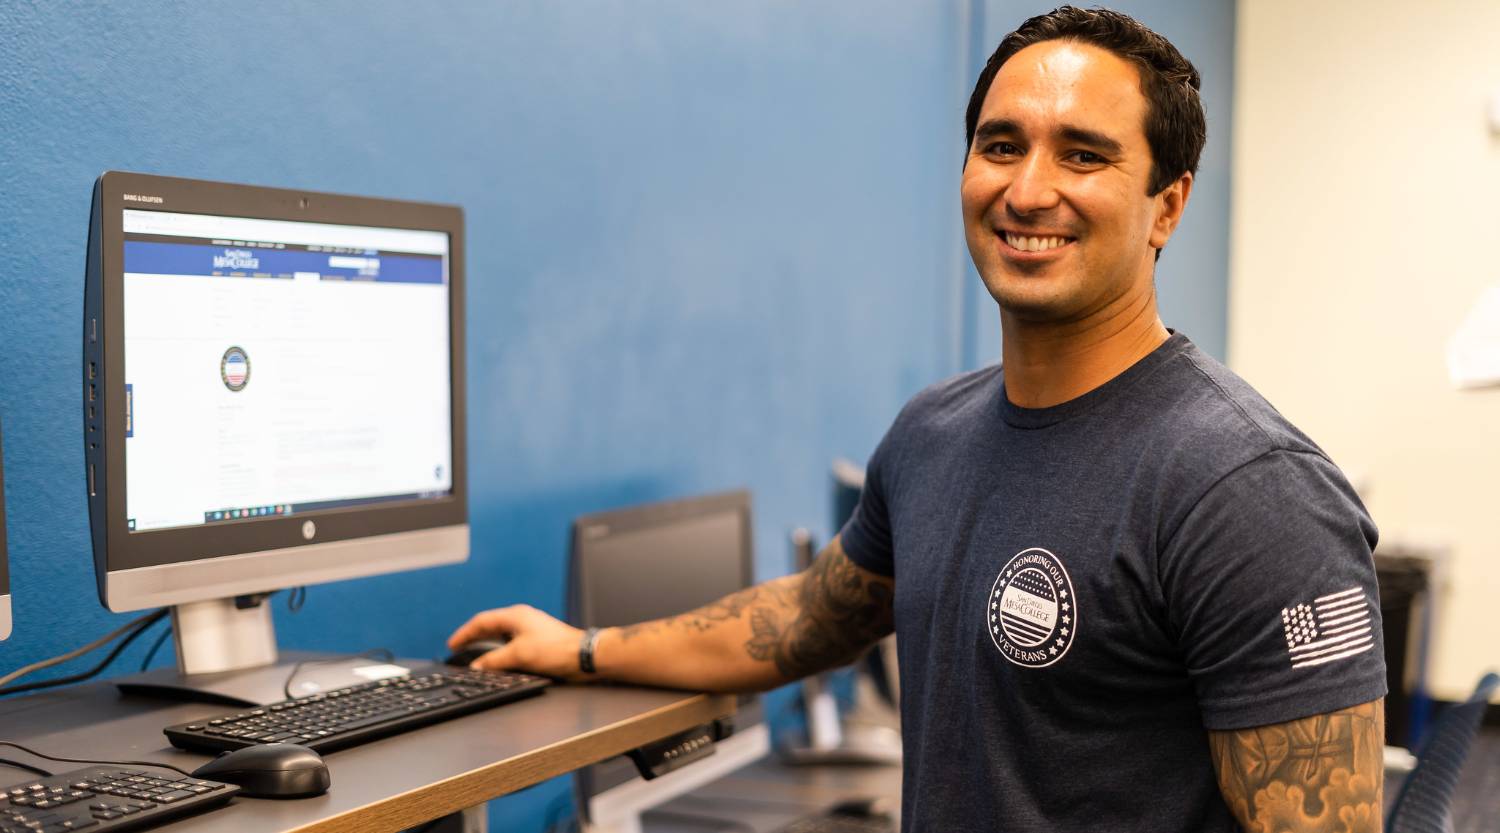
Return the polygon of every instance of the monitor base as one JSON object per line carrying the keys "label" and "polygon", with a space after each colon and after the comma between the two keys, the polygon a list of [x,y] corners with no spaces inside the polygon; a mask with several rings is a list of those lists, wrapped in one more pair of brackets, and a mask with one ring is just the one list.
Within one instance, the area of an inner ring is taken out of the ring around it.
{"label": "monitor base", "polygon": [[395,676],[423,662],[416,660],[399,660],[392,664],[366,658],[311,652],[285,652],[279,662],[255,668],[204,674],[183,674],[174,668],[164,668],[119,678],[115,681],[122,694],[157,698],[212,703],[243,707],[255,707],[288,699],[287,688],[293,697],[306,696],[330,689],[363,683],[386,676]]}

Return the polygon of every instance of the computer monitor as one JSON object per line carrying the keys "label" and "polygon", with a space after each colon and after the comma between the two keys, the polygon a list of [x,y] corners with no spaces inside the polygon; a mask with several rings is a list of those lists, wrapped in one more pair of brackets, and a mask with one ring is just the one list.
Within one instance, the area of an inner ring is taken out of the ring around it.
{"label": "computer monitor", "polygon": [[464,439],[463,216],[459,207],[229,184],[110,171],[98,179],[93,194],[83,318],[83,397],[87,487],[99,596],[114,612],[172,605],[180,672],[191,675],[263,666],[277,659],[265,592],[289,587],[463,561],[468,551]]}
{"label": "computer monitor", "polygon": [[12,630],[12,608],[8,568],[8,544],[6,531],[3,466],[3,454],[0,454],[0,641],[9,638]]}
{"label": "computer monitor", "polygon": [[[751,585],[754,579],[750,495],[738,491],[670,502],[650,504],[578,517],[573,526],[569,588],[569,618],[581,626],[618,626],[683,613]],[[733,735],[717,743],[713,755],[646,782],[627,759],[618,758],[578,771],[574,786],[587,830],[602,833],[638,830],[640,813],[761,758],[770,750],[769,735],[757,697],[741,697]]]}

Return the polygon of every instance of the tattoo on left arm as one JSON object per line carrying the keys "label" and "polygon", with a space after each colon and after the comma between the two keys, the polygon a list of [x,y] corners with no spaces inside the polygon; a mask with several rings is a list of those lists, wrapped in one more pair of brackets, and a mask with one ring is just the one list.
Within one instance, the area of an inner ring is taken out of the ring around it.
{"label": "tattoo on left arm", "polygon": [[1358,706],[1275,725],[1232,731],[1210,731],[1210,746],[1222,794],[1237,819],[1248,833],[1379,833],[1382,827],[1383,753],[1384,739],[1383,700],[1376,700]]}

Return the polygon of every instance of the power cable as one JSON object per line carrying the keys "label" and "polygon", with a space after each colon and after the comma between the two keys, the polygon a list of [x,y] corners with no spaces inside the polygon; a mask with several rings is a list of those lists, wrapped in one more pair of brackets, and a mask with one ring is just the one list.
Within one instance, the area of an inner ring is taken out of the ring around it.
{"label": "power cable", "polygon": [[0,688],[0,697],[29,691],[65,685],[84,681],[98,675],[106,668],[133,642],[152,625],[166,615],[166,610],[161,610],[138,621],[138,627],[117,644],[101,662],[87,671],[64,677],[7,687]]}
{"label": "power cable", "polygon": [[34,663],[17,670],[0,678],[0,688],[17,679],[43,669],[63,663],[95,650],[145,622],[154,623],[167,615],[167,609],[161,609],[132,620],[114,631],[95,641],[61,655]]}

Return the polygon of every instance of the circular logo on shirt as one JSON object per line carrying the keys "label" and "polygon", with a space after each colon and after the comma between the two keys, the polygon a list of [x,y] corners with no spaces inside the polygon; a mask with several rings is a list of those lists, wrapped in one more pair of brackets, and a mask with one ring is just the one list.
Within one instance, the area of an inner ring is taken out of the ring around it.
{"label": "circular logo on shirt", "polygon": [[992,640],[1003,656],[1015,664],[1032,668],[1046,667],[1058,661],[1066,654],[1076,635],[1078,616],[1071,580],[1059,557],[1042,548],[1029,548],[1015,555],[1001,570],[990,592],[986,609],[986,626]]}
{"label": "circular logo on shirt", "polygon": [[237,346],[231,346],[223,355],[220,368],[222,381],[230,391],[238,392],[247,385],[250,374],[250,364],[248,356],[242,348]]}

